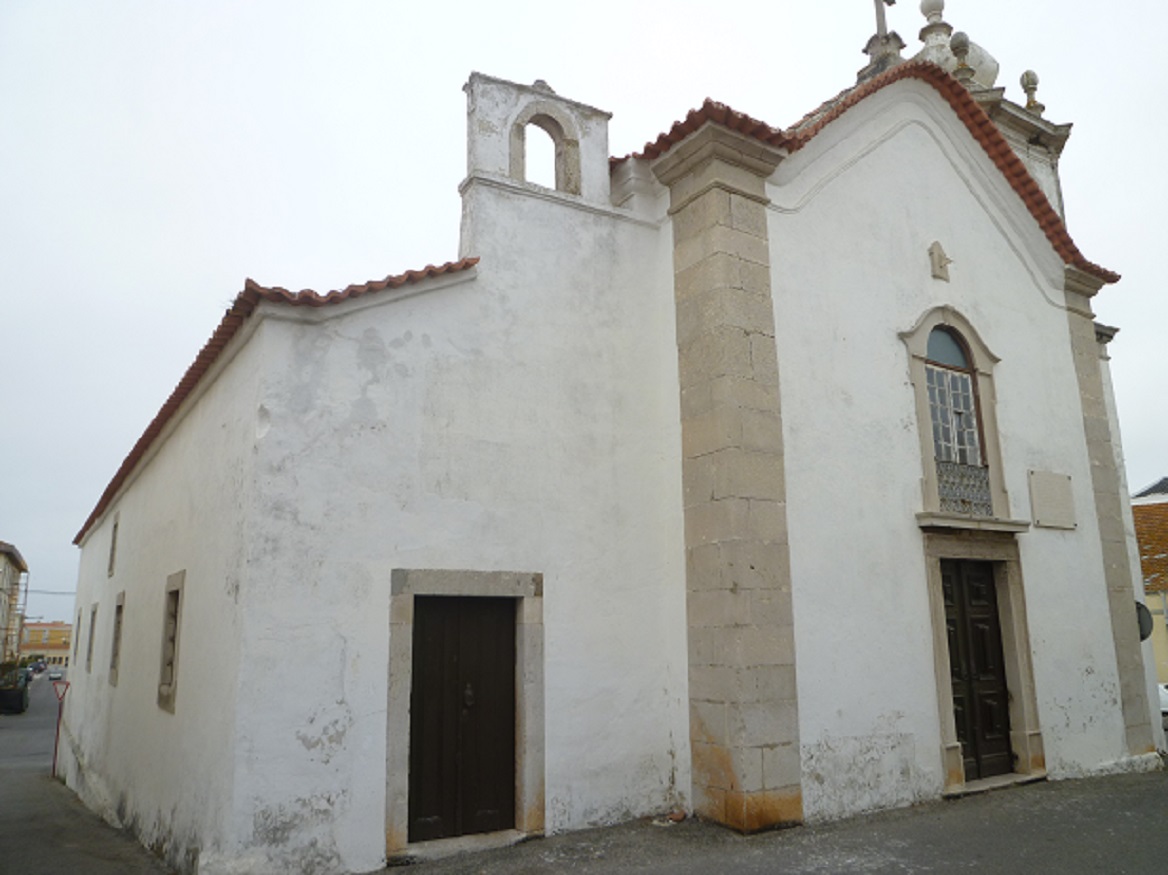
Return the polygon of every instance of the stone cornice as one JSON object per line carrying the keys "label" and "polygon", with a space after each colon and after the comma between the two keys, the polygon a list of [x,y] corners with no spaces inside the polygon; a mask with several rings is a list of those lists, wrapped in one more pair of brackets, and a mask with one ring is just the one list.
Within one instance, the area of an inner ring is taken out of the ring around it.
{"label": "stone cornice", "polygon": [[1096,339],[1101,345],[1105,345],[1111,342],[1120,329],[1116,327],[1105,325],[1096,321],[1094,324]]}
{"label": "stone cornice", "polygon": [[1078,293],[1091,297],[1101,290],[1106,281],[1073,265],[1065,265],[1065,291]]}
{"label": "stone cornice", "polygon": [[1001,88],[970,94],[1000,127],[1009,128],[1028,142],[1037,141],[1051,150],[1054,155],[1060,156],[1072,131],[1073,124],[1055,124],[1002,97],[1005,90]]}
{"label": "stone cornice", "polygon": [[954,529],[1019,533],[1029,531],[1030,525],[1029,521],[994,518],[986,518],[939,512],[920,512],[915,515],[921,529]]}
{"label": "stone cornice", "polygon": [[[678,208],[714,184],[766,203],[765,183],[785,156],[787,150],[773,147],[755,138],[727,128],[714,122],[708,122],[653,162],[652,169],[657,178],[673,192],[673,209]],[[677,186],[685,177],[692,177],[693,185]]]}

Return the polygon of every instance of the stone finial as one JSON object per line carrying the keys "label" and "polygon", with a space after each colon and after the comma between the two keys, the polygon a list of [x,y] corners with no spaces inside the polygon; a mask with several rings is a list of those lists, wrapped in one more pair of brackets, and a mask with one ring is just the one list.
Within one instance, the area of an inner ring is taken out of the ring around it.
{"label": "stone finial", "polygon": [[920,6],[920,10],[930,24],[942,23],[942,16],[944,9],[944,0],[922,0]]}
{"label": "stone finial", "polygon": [[950,42],[950,48],[958,63],[953,75],[967,87],[971,84],[974,74],[973,68],[968,65],[967,60],[970,51],[971,43],[967,34],[961,30],[952,35]]}
{"label": "stone finial", "polygon": [[530,86],[535,90],[551,94],[555,94],[556,93],[552,87],[543,79],[538,79]]}
{"label": "stone finial", "polygon": [[942,15],[944,8],[944,0],[924,0],[920,5],[921,12],[926,18],[926,23],[919,33],[919,37],[924,46],[917,58],[929,61],[943,67],[947,67],[953,59],[949,47],[949,40],[953,30],[952,26],[943,20]]}
{"label": "stone finial", "polygon": [[1046,107],[1036,99],[1036,94],[1039,83],[1039,77],[1033,70],[1026,70],[1021,77],[1020,83],[1027,97],[1027,101],[1025,106],[1026,110],[1038,116],[1042,115]]}

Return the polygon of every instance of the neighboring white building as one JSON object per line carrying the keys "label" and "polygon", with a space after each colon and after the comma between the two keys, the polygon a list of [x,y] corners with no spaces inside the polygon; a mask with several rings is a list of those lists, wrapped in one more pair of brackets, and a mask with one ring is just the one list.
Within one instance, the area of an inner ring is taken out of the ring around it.
{"label": "neighboring white building", "polygon": [[[1156,768],[1163,734],[1152,714],[1133,605],[1137,584],[1115,424],[1090,301],[1115,275],[1079,253],[1062,223],[1056,161],[1069,131],[994,89],[988,54],[974,47],[960,66],[937,0],[927,0],[923,56],[901,62],[893,34],[876,36],[859,84],[784,131],[709,101],[633,157],[609,159],[606,113],[534,86],[471,75],[460,260],[323,295],[247,285],[82,526],[74,663],[61,744],[65,779],[87,803],[189,872],[371,872],[426,840],[467,832],[536,835],[682,808],[746,831],[913,803],[997,781]],[[536,126],[556,142],[556,191],[524,182],[524,144]]]}

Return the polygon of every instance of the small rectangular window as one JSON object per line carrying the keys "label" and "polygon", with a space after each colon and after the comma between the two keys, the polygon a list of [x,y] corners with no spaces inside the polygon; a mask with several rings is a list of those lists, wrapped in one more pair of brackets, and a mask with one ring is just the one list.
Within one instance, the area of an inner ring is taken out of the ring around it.
{"label": "small rectangular window", "polygon": [[87,645],[86,664],[86,672],[91,671],[94,646],[95,631],[98,606],[95,603],[91,608],[89,627],[89,633]]}
{"label": "small rectangular window", "polygon": [[115,607],[114,615],[110,667],[109,678],[111,685],[117,685],[123,624],[124,606],[124,592],[118,595]]}
{"label": "small rectangular window", "polygon": [[175,708],[175,697],[177,685],[183,584],[185,579],[185,570],[168,576],[165,593],[158,701],[159,706],[173,714]]}
{"label": "small rectangular window", "polygon": [[118,535],[119,525],[119,516],[115,515],[112,526],[111,538],[110,543],[108,559],[107,576],[113,577],[115,568]]}

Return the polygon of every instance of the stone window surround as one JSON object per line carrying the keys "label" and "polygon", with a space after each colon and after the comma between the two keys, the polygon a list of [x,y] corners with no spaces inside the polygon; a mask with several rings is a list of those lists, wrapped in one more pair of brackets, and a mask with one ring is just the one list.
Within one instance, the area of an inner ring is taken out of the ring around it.
{"label": "stone window surround", "polygon": [[115,603],[112,631],[111,650],[109,673],[109,682],[112,686],[116,686],[118,682],[118,675],[121,652],[121,647],[124,625],[124,614],[125,592],[123,591],[117,595]]}
{"label": "stone window surround", "polygon": [[992,563],[1002,636],[1002,643],[1009,698],[1010,737],[1015,774],[1036,777],[1045,776],[1045,757],[1033,673],[1023,580],[1018,544],[1014,533],[983,531],[953,531],[938,529],[924,531],[928,594],[933,633],[933,646],[945,793],[960,792],[966,785],[962,752],[957,736],[952,693],[950,661],[941,571],[941,559],[986,561]]}
{"label": "stone window surround", "polygon": [[413,614],[415,596],[470,596],[515,599],[516,605],[516,755],[515,830],[506,834],[542,835],[545,821],[543,574],[538,573],[427,569],[393,569],[391,575],[386,742],[386,853],[391,858],[409,851],[408,830],[410,703],[413,672]]}
{"label": "stone window surround", "polygon": [[971,362],[971,369],[975,382],[975,394],[981,426],[983,464],[988,466],[993,519],[1008,520],[1009,505],[1003,473],[996,415],[996,397],[992,369],[1000,359],[991,352],[970,322],[951,306],[940,306],[927,311],[912,329],[899,335],[909,351],[909,374],[914,390],[923,473],[922,485],[923,515],[935,519],[940,513],[940,503],[931,420],[927,391],[927,346],[930,333],[937,327],[948,328],[962,337]]}
{"label": "stone window surround", "polygon": [[86,660],[86,671],[90,672],[92,669],[93,656],[96,633],[96,622],[98,610],[98,604],[94,603],[91,607],[88,634]]}
{"label": "stone window surround", "polygon": [[117,542],[118,538],[120,518],[120,513],[114,515],[111,530],[111,537],[109,547],[107,569],[107,577],[111,577],[115,574],[116,562]]}
{"label": "stone window surround", "polygon": [[[169,713],[174,713],[179,669],[179,662],[181,643],[181,624],[184,598],[185,578],[185,569],[168,575],[164,592],[162,634],[159,669],[159,681],[157,699],[158,706]],[[173,640],[173,655],[169,683],[165,683],[166,677],[166,655],[168,643],[168,633],[167,624],[171,593],[177,593],[175,625]]]}
{"label": "stone window surround", "polygon": [[537,100],[527,105],[520,113],[511,128],[510,142],[509,170],[511,178],[520,181],[527,181],[526,154],[526,129],[528,125],[535,125],[547,133],[553,142],[555,153],[555,190],[578,196],[581,192],[581,175],[579,138],[574,121],[558,106],[550,101]]}

